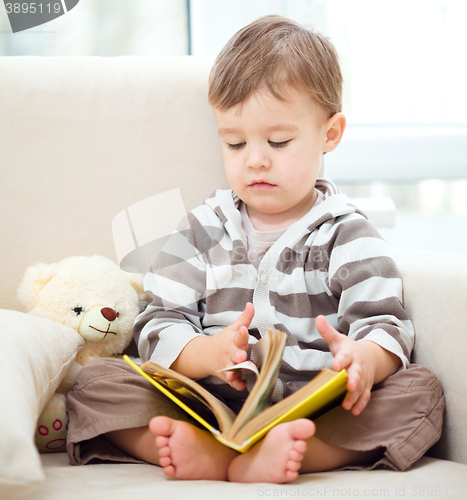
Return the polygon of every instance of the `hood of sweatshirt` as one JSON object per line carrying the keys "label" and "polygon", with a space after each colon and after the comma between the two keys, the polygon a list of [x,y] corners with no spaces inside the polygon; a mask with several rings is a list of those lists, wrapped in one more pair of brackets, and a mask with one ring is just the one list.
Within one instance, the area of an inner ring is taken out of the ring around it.
{"label": "hood of sweatshirt", "polygon": [[[357,208],[345,194],[341,193],[335,185],[331,181],[324,179],[317,179],[316,188],[324,194],[324,200],[313,208],[300,219],[291,225],[286,231],[287,235],[293,239],[294,234],[298,237],[302,237],[304,234],[313,232],[321,225],[327,221],[342,216],[350,214],[357,213],[366,218],[366,215]],[[242,227],[241,217],[239,206],[241,201],[231,188],[226,190],[217,190],[212,197],[205,200],[205,204],[211,208],[222,221],[227,231],[236,239],[240,239],[246,244],[246,236]]]}

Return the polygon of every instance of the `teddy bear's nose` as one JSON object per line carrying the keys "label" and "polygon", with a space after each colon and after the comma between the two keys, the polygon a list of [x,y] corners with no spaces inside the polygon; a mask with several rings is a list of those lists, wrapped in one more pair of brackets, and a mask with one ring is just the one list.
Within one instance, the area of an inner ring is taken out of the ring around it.
{"label": "teddy bear's nose", "polygon": [[105,307],[101,309],[101,313],[105,319],[109,321],[113,321],[117,318],[117,314],[115,310],[111,308],[107,307]]}

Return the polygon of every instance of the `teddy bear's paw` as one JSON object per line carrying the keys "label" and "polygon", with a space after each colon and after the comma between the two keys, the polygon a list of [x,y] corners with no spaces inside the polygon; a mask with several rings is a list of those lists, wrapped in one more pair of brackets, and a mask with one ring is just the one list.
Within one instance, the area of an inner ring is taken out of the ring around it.
{"label": "teddy bear's paw", "polygon": [[68,415],[65,409],[63,397],[63,405],[55,394],[53,399],[56,399],[57,404],[53,405],[49,404],[39,417],[37,424],[35,435],[35,443],[40,453],[62,452],[66,451],[66,443],[68,424]]}

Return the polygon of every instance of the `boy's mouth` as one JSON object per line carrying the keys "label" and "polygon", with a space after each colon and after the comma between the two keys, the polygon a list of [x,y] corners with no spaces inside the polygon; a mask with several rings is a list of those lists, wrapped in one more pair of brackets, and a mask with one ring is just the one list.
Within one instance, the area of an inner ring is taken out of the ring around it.
{"label": "boy's mouth", "polygon": [[269,189],[275,187],[275,185],[264,181],[255,181],[251,183],[250,182],[249,187],[256,189]]}

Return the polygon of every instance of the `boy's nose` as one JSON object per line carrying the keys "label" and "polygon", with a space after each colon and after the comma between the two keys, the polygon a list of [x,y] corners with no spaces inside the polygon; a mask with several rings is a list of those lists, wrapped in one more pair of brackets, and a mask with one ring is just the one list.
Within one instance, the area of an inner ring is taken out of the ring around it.
{"label": "boy's nose", "polygon": [[268,168],[271,166],[270,160],[263,148],[257,147],[251,149],[248,159],[248,167],[253,169]]}

